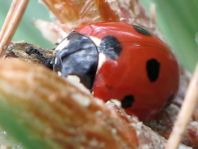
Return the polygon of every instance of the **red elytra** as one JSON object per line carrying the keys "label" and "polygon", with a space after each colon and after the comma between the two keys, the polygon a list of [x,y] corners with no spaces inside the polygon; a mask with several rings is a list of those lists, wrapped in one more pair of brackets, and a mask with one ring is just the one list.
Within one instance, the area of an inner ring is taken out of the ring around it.
{"label": "red elytra", "polygon": [[117,59],[112,59],[108,58],[103,64],[98,71],[96,75],[93,87],[93,95],[107,102],[110,99],[117,99],[121,101],[122,105],[125,109],[128,114],[134,114],[138,116],[141,120],[146,120],[155,118],[158,113],[162,110],[165,105],[167,105],[176,93],[178,89],[179,79],[179,70],[178,65],[176,59],[169,49],[162,41],[139,26],[134,26],[119,22],[100,22],[79,27],[75,31],[87,36],[92,36],[101,39],[107,36],[112,36],[116,38],[121,45],[122,49],[120,54]]}

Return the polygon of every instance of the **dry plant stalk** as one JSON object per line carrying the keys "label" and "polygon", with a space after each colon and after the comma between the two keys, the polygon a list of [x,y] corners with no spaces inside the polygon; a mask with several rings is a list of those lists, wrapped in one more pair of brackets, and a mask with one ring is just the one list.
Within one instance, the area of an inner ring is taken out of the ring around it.
{"label": "dry plant stalk", "polygon": [[70,84],[53,72],[37,64],[27,63],[13,58],[10,58],[0,61],[0,94],[1,98],[0,103],[8,105],[8,109],[12,109],[13,113],[23,129],[27,129],[32,136],[42,139],[44,138],[50,142],[48,148],[84,148],[107,149],[113,148],[118,149],[126,148],[131,149],[137,148],[137,140],[135,131],[131,125],[119,117],[116,112],[107,108],[104,103],[81,91]]}
{"label": "dry plant stalk", "polygon": [[5,50],[7,46],[11,40],[20,22],[26,8],[28,4],[29,0],[13,0],[12,5],[5,20],[3,27],[0,34],[1,35],[0,38],[0,54],[1,58],[5,53]]}
{"label": "dry plant stalk", "polygon": [[12,4],[11,4],[9,12],[8,12],[5,20],[3,25],[1,29],[0,36],[0,41],[1,41],[5,33],[7,28],[9,25],[9,23],[14,13],[14,9],[15,10],[18,3],[18,0],[13,0]]}
{"label": "dry plant stalk", "polygon": [[198,86],[198,64],[195,70],[194,74],[191,80],[188,88],[186,94],[183,104],[180,111],[177,119],[174,126],[167,144],[166,149],[177,149],[181,140],[183,134],[186,129],[187,126],[197,105],[198,101],[198,90],[197,92]]}

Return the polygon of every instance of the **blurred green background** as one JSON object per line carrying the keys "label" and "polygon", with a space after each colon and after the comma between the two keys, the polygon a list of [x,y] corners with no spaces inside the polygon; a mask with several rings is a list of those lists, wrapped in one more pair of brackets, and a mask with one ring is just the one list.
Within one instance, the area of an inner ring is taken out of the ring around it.
{"label": "blurred green background", "polygon": [[[156,6],[157,14],[157,24],[162,34],[173,50],[176,54],[181,64],[186,68],[191,71],[193,70],[198,59],[198,21],[197,17],[198,11],[198,0],[189,0],[191,1],[183,0],[140,0],[145,8],[149,12],[150,7],[153,2]],[[39,32],[33,25],[33,21],[38,18],[42,19],[49,20],[48,10],[36,0],[30,0],[30,3],[24,17],[18,30],[14,37],[14,40],[24,40],[31,43],[40,45],[42,47],[47,48],[51,48],[54,46],[47,41],[46,41]],[[11,0],[0,0],[0,25],[2,25],[4,19],[9,7]]]}
{"label": "blurred green background", "polygon": [[[40,32],[34,27],[33,22],[35,20],[40,18],[41,19],[49,20],[50,19],[49,16],[48,9],[37,0],[29,0],[29,4],[27,9],[26,10],[25,14],[15,35],[14,38],[15,41],[24,41],[35,44],[40,45],[40,46],[45,48],[49,48],[53,47],[53,45],[43,38]],[[3,22],[11,4],[12,0],[0,0],[0,26],[2,26]]]}
{"label": "blurred green background", "polygon": [[176,54],[182,65],[186,68],[191,71],[193,71],[198,59],[198,16],[197,18],[198,12],[198,0],[141,0],[142,3],[149,12],[149,9],[151,4],[155,4],[156,5],[157,15],[157,23],[160,30],[160,31],[173,50]]}

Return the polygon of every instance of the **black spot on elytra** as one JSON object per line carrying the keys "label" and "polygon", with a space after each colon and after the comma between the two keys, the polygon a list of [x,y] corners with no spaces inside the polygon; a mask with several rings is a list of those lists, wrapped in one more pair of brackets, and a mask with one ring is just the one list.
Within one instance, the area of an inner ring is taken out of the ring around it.
{"label": "black spot on elytra", "polygon": [[157,80],[159,76],[160,68],[160,64],[157,60],[153,58],[154,59],[149,59],[146,64],[146,67],[147,75],[150,81],[153,82]]}
{"label": "black spot on elytra", "polygon": [[137,25],[133,25],[134,28],[137,32],[147,36],[151,36],[151,33],[141,26]]}
{"label": "black spot on elytra", "polygon": [[128,108],[132,106],[134,102],[134,96],[132,95],[128,95],[124,97],[121,101],[121,107],[125,109]]}
{"label": "black spot on elytra", "polygon": [[121,44],[117,38],[113,36],[107,36],[103,37],[100,44],[98,49],[99,49],[100,52],[104,53],[104,54],[112,59],[116,59],[119,56],[122,49],[122,48]]}

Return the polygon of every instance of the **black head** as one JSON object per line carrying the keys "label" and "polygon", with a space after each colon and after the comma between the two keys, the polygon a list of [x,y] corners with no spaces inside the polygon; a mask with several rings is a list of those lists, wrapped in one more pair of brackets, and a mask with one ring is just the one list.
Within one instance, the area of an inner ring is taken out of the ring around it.
{"label": "black head", "polygon": [[98,62],[98,51],[96,46],[93,41],[89,38],[79,33],[75,32],[71,32],[57,47],[58,53],[57,51],[54,66],[54,70],[60,72],[61,76],[65,77],[69,75],[75,75],[79,77],[81,81],[87,88],[91,89],[92,87],[95,76],[97,70]]}

